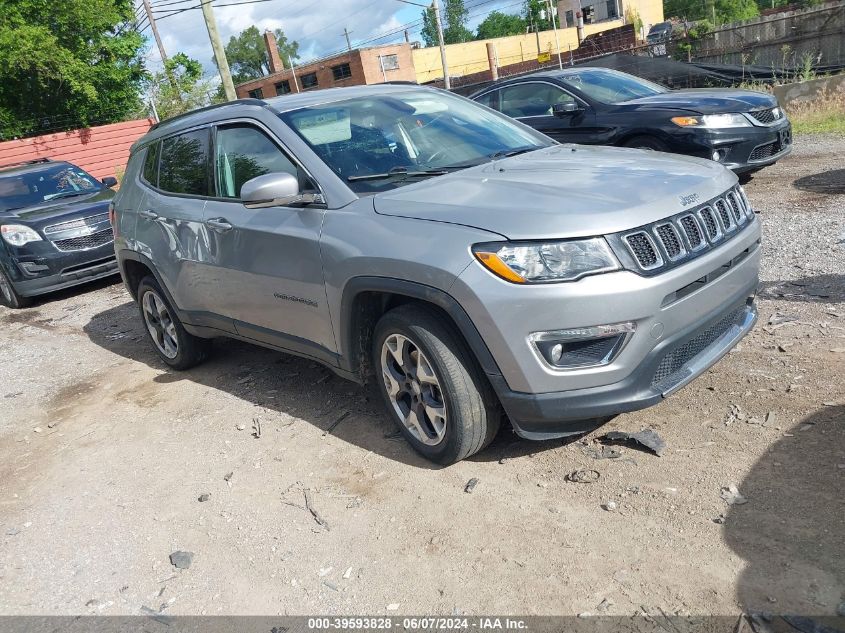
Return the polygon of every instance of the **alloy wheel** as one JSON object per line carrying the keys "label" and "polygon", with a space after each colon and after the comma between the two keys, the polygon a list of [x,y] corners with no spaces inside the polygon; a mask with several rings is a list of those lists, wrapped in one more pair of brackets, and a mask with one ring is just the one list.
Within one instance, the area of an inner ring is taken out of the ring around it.
{"label": "alloy wheel", "polygon": [[431,364],[418,345],[402,334],[392,334],[384,340],[381,352],[381,369],[388,397],[394,410],[413,437],[425,445],[434,446],[443,441],[447,427],[447,413],[445,401],[439,381]]}
{"label": "alloy wheel", "polygon": [[144,295],[142,301],[142,309],[146,325],[153,341],[160,352],[166,357],[171,359],[176,357],[179,351],[177,334],[175,324],[164,301],[155,292],[148,290]]}

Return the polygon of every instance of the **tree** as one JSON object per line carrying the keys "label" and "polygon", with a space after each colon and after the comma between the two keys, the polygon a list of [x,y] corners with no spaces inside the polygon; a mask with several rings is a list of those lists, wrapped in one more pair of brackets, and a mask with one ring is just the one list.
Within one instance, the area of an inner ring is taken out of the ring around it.
{"label": "tree", "polygon": [[199,61],[193,59],[182,53],[177,53],[168,60],[163,71],[154,74],[148,84],[148,91],[156,107],[159,118],[163,120],[209,104],[213,97],[213,88],[211,82],[202,78],[202,66]]}
{"label": "tree", "polygon": [[523,11],[523,18],[526,24],[534,30],[540,31],[553,29],[552,22],[548,13],[548,3],[544,0],[525,0]]}
{"label": "tree", "polygon": [[68,130],[88,125],[120,121],[137,112],[142,104],[140,97],[142,84],[147,77],[143,62],[144,38],[130,27],[134,17],[132,0],[96,0],[53,2],[41,0],[0,0],[0,139],[54,130]]}
{"label": "tree", "polygon": [[[236,36],[230,37],[229,41],[225,46],[225,53],[232,72],[234,84],[236,84],[268,75],[270,71],[269,56],[267,52],[263,36],[255,26],[251,26]],[[299,45],[297,41],[289,41],[281,29],[276,29],[274,33],[279,53],[286,66],[290,59],[297,60]]]}
{"label": "tree", "polygon": [[715,18],[716,25],[745,20],[752,18],[760,14],[756,0],[705,0],[664,0],[664,14],[668,17],[675,17],[690,21],[706,19],[711,21]]}
{"label": "tree", "polygon": [[[464,0],[445,0],[441,7],[441,15],[443,22],[443,36],[445,44],[454,44],[473,40],[473,34],[466,26],[468,11],[464,4]],[[421,34],[426,46],[435,46],[439,45],[436,20],[433,8],[429,7],[422,12],[423,26]]]}
{"label": "tree", "polygon": [[476,40],[488,39],[520,34],[525,32],[526,21],[518,15],[507,14],[497,11],[493,11],[478,25]]}

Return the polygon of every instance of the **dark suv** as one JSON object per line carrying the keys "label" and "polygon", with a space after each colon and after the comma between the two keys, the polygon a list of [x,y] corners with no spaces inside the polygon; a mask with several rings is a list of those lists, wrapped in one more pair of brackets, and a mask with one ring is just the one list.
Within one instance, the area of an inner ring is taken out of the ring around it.
{"label": "dark suv", "polygon": [[113,235],[109,215],[109,205],[114,194],[111,188],[118,183],[112,176],[99,180],[69,162],[41,159],[0,169],[0,301],[0,305],[13,308],[25,307],[32,297],[118,273],[113,246]]}

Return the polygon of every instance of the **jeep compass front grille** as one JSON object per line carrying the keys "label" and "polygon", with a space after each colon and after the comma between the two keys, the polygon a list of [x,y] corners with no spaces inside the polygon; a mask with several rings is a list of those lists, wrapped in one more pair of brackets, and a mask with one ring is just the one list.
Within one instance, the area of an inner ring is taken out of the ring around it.
{"label": "jeep compass front grille", "polygon": [[750,223],[754,215],[737,186],[693,211],[686,211],[675,216],[619,234],[608,236],[609,241],[623,260],[633,262],[628,267],[646,274],[655,274],[667,268],[684,262],[714,247],[722,241],[739,233],[740,229]]}

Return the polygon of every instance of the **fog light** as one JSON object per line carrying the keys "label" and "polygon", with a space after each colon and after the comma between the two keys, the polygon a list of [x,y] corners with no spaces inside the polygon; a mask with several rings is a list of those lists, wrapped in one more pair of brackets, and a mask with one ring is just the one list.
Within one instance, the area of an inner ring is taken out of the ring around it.
{"label": "fog light", "polygon": [[621,351],[636,328],[636,324],[632,322],[586,327],[533,333],[529,336],[529,340],[543,362],[554,369],[568,369],[592,367],[606,365],[613,361]]}
{"label": "fog light", "polygon": [[35,276],[43,272],[50,271],[48,266],[39,264],[35,262],[19,262],[18,265],[24,274],[31,276]]}

